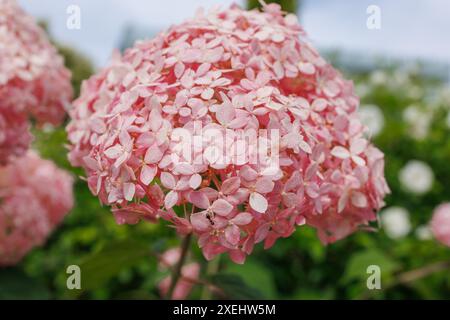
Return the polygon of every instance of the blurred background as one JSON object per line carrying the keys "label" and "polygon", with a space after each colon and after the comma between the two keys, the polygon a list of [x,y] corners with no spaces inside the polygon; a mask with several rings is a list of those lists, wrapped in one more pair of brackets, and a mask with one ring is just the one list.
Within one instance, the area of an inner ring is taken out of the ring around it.
{"label": "blurred background", "polygon": [[[337,1],[313,0],[281,0],[284,10],[296,13],[312,41],[322,54],[355,83],[356,90],[361,99],[360,115],[369,128],[368,135],[386,155],[386,174],[392,193],[387,199],[387,207],[381,212],[379,227],[375,232],[359,232],[326,248],[318,240],[313,229],[304,226],[287,239],[280,239],[271,250],[265,251],[259,246],[244,265],[235,265],[225,258],[213,262],[227,276],[217,280],[228,298],[323,299],[450,299],[450,249],[433,240],[428,224],[435,206],[450,201],[450,63],[449,18],[450,2],[443,0],[418,1],[358,0]],[[108,208],[100,206],[97,198],[91,195],[85,183],[78,179],[75,188],[76,205],[63,224],[52,236],[45,246],[30,253],[18,267],[0,270],[0,298],[101,299],[159,299],[157,283],[169,273],[159,268],[156,257],[149,251],[159,253],[180,243],[174,232],[165,226],[142,223],[136,226],[117,226]],[[198,7],[228,6],[234,1],[222,0],[173,0],[169,2],[136,0],[121,1],[117,0],[19,0],[22,6],[42,23],[66,59],[66,63],[73,73],[73,86],[78,93],[81,81],[106,64],[113,50],[131,46],[136,39],[150,38],[160,31],[193,15]],[[35,131],[35,147],[45,157],[77,175],[82,175],[81,171],[71,168],[66,158],[64,128],[45,127],[43,131]],[[82,272],[82,290],[68,290],[66,286],[66,267],[73,264],[80,265]],[[382,274],[382,290],[366,290],[367,265],[380,265]],[[81,10],[81,29],[71,30],[66,27],[68,5],[78,5]],[[366,26],[368,5],[377,5],[381,11],[381,29],[370,29]],[[200,286],[195,286],[190,298],[208,298]],[[243,7],[256,7],[258,1],[235,1]],[[193,257],[206,267],[200,253],[196,251]]]}

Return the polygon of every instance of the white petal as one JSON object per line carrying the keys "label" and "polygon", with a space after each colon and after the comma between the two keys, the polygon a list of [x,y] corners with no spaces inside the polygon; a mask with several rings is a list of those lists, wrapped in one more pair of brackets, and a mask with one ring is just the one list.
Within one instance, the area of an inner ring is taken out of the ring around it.
{"label": "white petal", "polygon": [[332,155],[338,158],[345,159],[349,158],[350,156],[350,155],[349,151],[345,148],[341,146],[337,146],[333,148],[331,152]]}
{"label": "white petal", "polygon": [[260,213],[265,213],[268,207],[268,203],[266,198],[260,194],[255,192],[252,192],[250,196],[249,203],[251,208]]}

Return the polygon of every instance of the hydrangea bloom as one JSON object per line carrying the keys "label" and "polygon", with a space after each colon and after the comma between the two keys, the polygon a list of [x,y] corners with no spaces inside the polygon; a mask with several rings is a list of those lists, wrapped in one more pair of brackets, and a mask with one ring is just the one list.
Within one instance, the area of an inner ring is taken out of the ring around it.
{"label": "hydrangea bloom", "polygon": [[450,247],[450,203],[445,203],[438,206],[434,211],[432,219],[430,224],[432,232],[435,238],[445,245]]}
{"label": "hydrangea bloom", "polygon": [[50,161],[41,159],[35,153],[30,152],[8,165],[0,168],[0,266],[14,265],[18,262],[35,246],[42,245],[50,233],[61,221],[71,208],[73,204],[72,191],[72,177],[67,173],[59,169]]}
{"label": "hydrangea bloom", "polygon": [[[17,4],[15,0],[0,0],[0,163],[5,163],[10,155],[8,151],[12,151],[12,155],[23,154],[28,146],[31,137],[27,131],[27,116],[31,115],[39,122],[46,122],[57,124],[61,122],[65,114],[64,105],[71,101],[72,91],[70,80],[70,72],[64,67],[62,57],[58,55],[55,48],[51,45],[44,32]],[[12,124],[6,126],[5,122]]]}
{"label": "hydrangea bloom", "polygon": [[[236,5],[227,10],[216,9],[206,13],[200,10],[194,19],[172,27],[152,40],[138,42],[121,57],[116,55],[109,66],[83,84],[81,96],[75,101],[71,116],[72,120],[67,129],[71,146],[69,158],[73,165],[85,167],[89,188],[104,203],[112,206],[118,223],[136,223],[141,219],[154,221],[159,218],[172,222],[180,234],[194,233],[206,258],[211,259],[218,254],[228,252],[233,261],[241,264],[252,251],[255,243],[264,242],[265,249],[271,247],[279,237],[288,237],[300,225],[307,224],[317,228],[323,243],[333,242],[346,236],[375,218],[388,188],[384,178],[384,155],[364,138],[364,128],[357,116],[358,100],[353,91],[353,86],[325,61],[308,42],[294,15],[284,15],[277,4],[264,6],[264,11],[244,11]],[[185,216],[177,209],[185,207]],[[271,147],[260,153],[263,145]]]}

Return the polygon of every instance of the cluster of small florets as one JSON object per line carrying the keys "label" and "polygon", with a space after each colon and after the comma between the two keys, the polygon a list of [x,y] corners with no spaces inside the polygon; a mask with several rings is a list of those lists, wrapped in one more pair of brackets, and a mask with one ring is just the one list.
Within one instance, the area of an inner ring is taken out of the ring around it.
{"label": "cluster of small florets", "polygon": [[63,218],[73,206],[72,186],[73,180],[69,174],[59,169],[50,161],[41,159],[34,152],[28,152],[27,154],[6,166],[0,168],[0,266],[14,265],[22,259],[32,248],[43,244],[52,230],[61,222]]}
{"label": "cluster of small florets", "polygon": [[[116,55],[110,66],[84,83],[80,98],[75,101],[68,130],[71,145],[70,158],[73,165],[85,167],[89,188],[103,203],[111,205],[118,223],[136,223],[141,219],[154,221],[161,218],[174,224],[180,234],[194,233],[206,258],[211,259],[218,254],[227,252],[233,261],[242,263],[256,243],[263,242],[265,248],[271,247],[278,238],[290,236],[299,225],[307,224],[317,228],[320,239],[326,244],[343,238],[376,218],[376,212],[383,204],[383,198],[389,190],[384,179],[384,155],[364,138],[364,129],[356,113],[359,101],[354,94],[352,85],[325,61],[308,42],[294,15],[284,15],[278,5],[266,5],[263,11],[244,11],[236,5],[227,10],[199,11],[195,18],[172,28],[151,40],[138,42],[121,57]],[[272,146],[268,152],[260,152],[260,145]]]}
{"label": "cluster of small florets", "polygon": [[[28,130],[28,117],[32,116],[40,123],[46,122],[54,124],[59,124],[65,116],[65,105],[71,101],[72,91],[70,81],[70,73],[64,66],[62,57],[58,55],[56,50],[49,42],[44,32],[35,22],[32,17],[28,16],[17,4],[15,0],[0,0],[0,164],[5,164],[11,156],[17,156],[25,153],[31,140]],[[12,125],[4,125],[8,122]]]}

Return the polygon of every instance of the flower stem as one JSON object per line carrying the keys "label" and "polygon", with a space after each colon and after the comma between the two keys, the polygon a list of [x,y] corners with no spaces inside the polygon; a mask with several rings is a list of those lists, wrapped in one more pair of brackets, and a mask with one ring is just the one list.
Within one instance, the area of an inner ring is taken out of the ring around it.
{"label": "flower stem", "polygon": [[187,256],[188,252],[190,248],[190,243],[192,234],[188,234],[183,240],[181,250],[181,254],[180,258],[175,267],[173,270],[172,274],[170,287],[167,294],[166,299],[172,299],[173,294],[176,287],[176,285],[182,275],[182,268]]}
{"label": "flower stem", "polygon": [[[206,270],[206,276],[208,277],[214,274],[218,271],[220,264],[220,255],[214,259],[213,260],[208,262]],[[204,285],[203,288],[201,298],[203,300],[207,300],[211,299],[211,289],[209,285]]]}
{"label": "flower stem", "polygon": [[[401,273],[396,276],[396,280],[395,280],[383,288],[386,290],[399,285],[410,285],[416,281],[429,276],[432,274],[446,270],[450,267],[450,260],[448,261],[442,261],[430,264],[420,268]],[[363,300],[367,299],[371,296],[372,292],[365,292],[358,298]]]}

